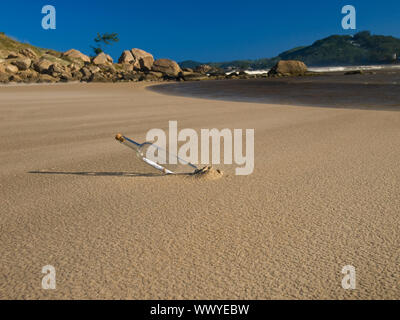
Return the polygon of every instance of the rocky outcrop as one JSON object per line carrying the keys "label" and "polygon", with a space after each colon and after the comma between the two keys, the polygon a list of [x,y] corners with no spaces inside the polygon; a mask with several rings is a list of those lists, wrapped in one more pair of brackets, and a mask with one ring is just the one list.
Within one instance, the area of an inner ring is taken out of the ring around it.
{"label": "rocky outcrop", "polygon": [[131,49],[131,53],[134,59],[133,63],[135,68],[138,69],[142,71],[150,71],[152,68],[154,61],[154,56],[149,53],[143,50],[135,48]]}
{"label": "rocky outcrop", "polygon": [[213,69],[212,68],[210,65],[207,65],[203,64],[205,65],[201,65],[197,67],[196,67],[194,71],[201,74],[206,74]]}
{"label": "rocky outcrop", "polygon": [[23,44],[9,48],[0,48],[0,83],[17,82],[42,82],[46,83],[75,81],[96,82],[141,81],[194,81],[210,79],[243,79],[251,76],[246,74],[236,74],[232,76],[226,76],[224,70],[207,65],[202,65],[195,70],[191,69],[181,70],[180,66],[174,61],[169,59],[161,59],[154,61],[154,57],[146,51],[136,48],[124,51],[118,60],[119,64],[114,64],[112,58],[105,53],[101,53],[92,59],[77,50],[72,49],[63,53],[53,50],[37,48]]}
{"label": "rocky outcrop", "polygon": [[131,51],[127,50],[125,50],[120,57],[118,61],[118,63],[123,64],[130,64],[135,62],[135,59],[132,54]]}
{"label": "rocky outcrop", "polygon": [[153,71],[160,72],[168,76],[177,77],[182,71],[178,64],[174,61],[169,59],[159,59],[154,62],[152,69]]}
{"label": "rocky outcrop", "polygon": [[33,69],[39,73],[42,74],[44,74],[48,72],[48,70],[53,63],[50,61],[45,59],[41,59],[39,60],[33,64]]}
{"label": "rocky outcrop", "polygon": [[21,78],[23,82],[35,82],[38,80],[39,76],[39,74],[35,71],[31,69],[27,69],[29,70],[19,72],[18,74],[20,78]]}
{"label": "rocky outcrop", "polygon": [[294,76],[305,75],[307,72],[307,67],[302,61],[292,60],[281,60],[269,71],[268,76]]}
{"label": "rocky outcrop", "polygon": [[90,57],[89,57],[86,55],[77,50],[73,49],[71,49],[63,53],[63,57],[68,57],[74,59],[79,59],[83,61],[84,62],[90,63],[91,62]]}
{"label": "rocky outcrop", "polygon": [[93,57],[92,63],[96,65],[106,65],[111,64],[113,63],[113,59],[108,55],[103,52],[102,52],[99,54],[94,58]]}
{"label": "rocky outcrop", "polygon": [[34,60],[38,58],[37,54],[31,49],[29,48],[24,48],[19,51],[20,54],[32,60]]}
{"label": "rocky outcrop", "polygon": [[16,73],[20,70],[17,69],[19,68],[15,66],[10,64],[6,64],[4,67],[4,72],[12,74]]}
{"label": "rocky outcrop", "polygon": [[30,58],[20,58],[12,62],[13,65],[17,67],[20,71],[23,71],[28,70],[31,65],[32,62]]}

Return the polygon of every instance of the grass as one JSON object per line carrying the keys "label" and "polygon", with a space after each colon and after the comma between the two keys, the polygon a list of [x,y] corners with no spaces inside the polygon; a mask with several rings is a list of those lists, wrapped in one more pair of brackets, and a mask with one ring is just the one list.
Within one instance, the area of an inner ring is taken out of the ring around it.
{"label": "grass", "polygon": [[47,50],[45,49],[39,48],[35,46],[26,43],[22,43],[15,40],[7,36],[4,32],[0,32],[0,50],[9,51],[14,51],[18,52],[19,50],[28,48],[31,49],[40,56],[44,54]]}

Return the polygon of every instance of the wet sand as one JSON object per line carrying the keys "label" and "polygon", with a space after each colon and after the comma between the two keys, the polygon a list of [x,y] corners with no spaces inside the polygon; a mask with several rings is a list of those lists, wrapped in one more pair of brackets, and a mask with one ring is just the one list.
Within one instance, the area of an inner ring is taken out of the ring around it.
{"label": "wet sand", "polygon": [[[0,87],[0,212],[0,299],[105,299],[343,299],[400,298],[400,216],[400,113],[392,111],[328,108],[210,100],[161,94],[147,89],[145,84],[76,84],[71,85]],[[249,176],[234,176],[231,166],[221,166],[225,176],[217,180],[189,179],[183,176],[160,176],[147,168],[132,153],[113,139],[118,131],[142,141],[150,128],[168,128],[168,120],[178,120],[179,128],[255,128],[255,172]],[[49,291],[41,289],[42,268],[45,264],[56,267],[57,290]],[[357,289],[346,291],[341,287],[344,265],[355,265],[357,273]]]}

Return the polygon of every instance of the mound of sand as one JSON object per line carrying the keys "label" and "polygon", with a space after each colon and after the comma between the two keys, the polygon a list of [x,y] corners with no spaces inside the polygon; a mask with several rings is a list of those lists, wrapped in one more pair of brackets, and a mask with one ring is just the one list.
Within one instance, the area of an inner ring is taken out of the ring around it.
{"label": "mound of sand", "polygon": [[206,180],[216,180],[222,178],[223,174],[224,173],[220,170],[216,169],[211,166],[206,166],[206,167],[196,170],[193,174],[194,177]]}

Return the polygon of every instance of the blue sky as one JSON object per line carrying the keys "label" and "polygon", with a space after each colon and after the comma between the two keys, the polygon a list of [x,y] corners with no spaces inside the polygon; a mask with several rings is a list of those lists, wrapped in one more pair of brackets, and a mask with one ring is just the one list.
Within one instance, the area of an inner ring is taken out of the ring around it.
{"label": "blue sky", "polygon": [[[357,11],[357,31],[368,30],[375,34],[392,35],[400,38],[400,1],[386,0],[379,1],[371,0],[329,0],[279,1],[229,0],[199,1],[185,0],[157,1],[115,0],[111,1],[99,0],[22,0],[18,1],[3,1],[0,14],[0,30],[15,38],[41,47],[64,51],[74,48],[91,55],[91,47],[97,32],[119,32],[120,42],[105,50],[117,59],[123,50],[135,47],[151,52],[156,58],[169,58],[179,61],[191,59],[204,62],[271,57],[296,46],[312,44],[316,40],[334,34],[352,34],[356,32],[343,30],[341,26],[341,8],[348,4],[354,5]],[[57,13],[57,30],[44,30],[41,26],[42,15],[41,10],[44,5],[54,5]]]}

